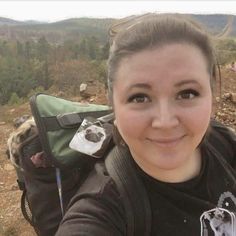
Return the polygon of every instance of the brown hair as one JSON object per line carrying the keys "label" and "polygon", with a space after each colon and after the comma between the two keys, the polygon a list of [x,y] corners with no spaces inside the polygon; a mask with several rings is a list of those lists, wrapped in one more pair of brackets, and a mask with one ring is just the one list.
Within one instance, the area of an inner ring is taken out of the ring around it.
{"label": "brown hair", "polygon": [[156,47],[161,47],[168,44],[175,43],[187,43],[198,47],[202,52],[206,59],[211,81],[211,85],[213,85],[213,81],[216,76],[216,66],[215,55],[211,39],[207,32],[198,24],[190,19],[178,14],[159,14],[152,13],[138,16],[132,16],[124,19],[111,27],[110,32],[111,44],[108,65],[108,79],[109,99],[112,103],[113,88],[116,72],[122,59],[128,56],[146,49],[150,49]]}

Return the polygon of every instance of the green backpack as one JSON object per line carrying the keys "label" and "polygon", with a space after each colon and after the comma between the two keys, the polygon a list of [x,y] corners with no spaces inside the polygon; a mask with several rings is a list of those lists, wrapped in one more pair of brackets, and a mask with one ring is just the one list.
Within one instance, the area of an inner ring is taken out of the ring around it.
{"label": "green backpack", "polygon": [[43,94],[39,94],[31,97],[30,102],[31,110],[36,123],[36,125],[39,131],[39,136],[43,149],[52,165],[63,169],[72,167],[78,162],[84,159],[84,155],[77,152],[69,147],[69,144],[72,138],[80,126],[82,122],[85,117],[93,117],[98,118],[106,115],[112,113],[111,109],[107,106],[103,105],[89,104],[84,104],[70,101],[52,96],[47,95]]}
{"label": "green backpack", "polygon": [[[23,192],[21,202],[21,207],[23,215],[34,228],[37,235],[49,236],[54,235],[65,212],[67,206],[70,200],[79,188],[81,184],[86,178],[98,159],[91,156],[74,150],[69,147],[71,141],[73,137],[78,131],[86,117],[90,117],[99,121],[99,125],[104,126],[108,124],[112,127],[112,121],[113,117],[111,108],[105,105],[83,104],[44,94],[38,94],[31,97],[30,102],[31,109],[36,125],[28,130],[26,137],[19,145],[19,164],[21,168],[17,170],[18,176],[18,181],[20,188]],[[112,139],[108,139],[99,160],[104,160],[108,172],[115,182],[120,193],[124,200],[124,205],[126,212],[128,225],[127,228],[128,235],[149,235],[151,226],[151,212],[147,195],[132,166],[127,159],[117,154],[115,145]]]}

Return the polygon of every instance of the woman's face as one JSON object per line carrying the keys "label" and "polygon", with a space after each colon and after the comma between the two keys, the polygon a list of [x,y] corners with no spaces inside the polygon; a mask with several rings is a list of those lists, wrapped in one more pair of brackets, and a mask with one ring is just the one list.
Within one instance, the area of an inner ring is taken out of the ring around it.
{"label": "woman's face", "polygon": [[113,101],[116,120],[115,123],[122,137],[128,146],[134,159],[141,168],[148,174],[161,180],[175,182],[175,176],[177,181],[182,181],[193,173],[198,159],[200,162],[198,146],[202,139],[208,127],[210,119],[212,107],[212,96],[210,82],[210,76],[207,67],[206,59],[200,50],[196,47],[187,43],[179,44],[176,43],[150,50],[145,50],[123,59],[117,71],[113,91]]}

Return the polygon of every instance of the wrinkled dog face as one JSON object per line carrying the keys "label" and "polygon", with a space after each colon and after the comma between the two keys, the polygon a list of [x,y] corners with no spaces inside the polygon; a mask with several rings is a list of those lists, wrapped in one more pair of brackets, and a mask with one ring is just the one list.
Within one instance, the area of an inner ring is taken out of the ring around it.
{"label": "wrinkled dog face", "polygon": [[30,118],[30,116],[28,115],[24,115],[20,117],[18,117],[13,120],[14,126],[16,128],[20,127],[24,122]]}
{"label": "wrinkled dog face", "polygon": [[19,156],[20,158],[19,148],[20,144],[26,140],[31,135],[31,130],[36,126],[33,118],[31,118],[27,120],[22,124],[14,131],[11,133],[7,141],[7,144],[9,157],[12,163],[15,167],[20,168],[19,163]]}

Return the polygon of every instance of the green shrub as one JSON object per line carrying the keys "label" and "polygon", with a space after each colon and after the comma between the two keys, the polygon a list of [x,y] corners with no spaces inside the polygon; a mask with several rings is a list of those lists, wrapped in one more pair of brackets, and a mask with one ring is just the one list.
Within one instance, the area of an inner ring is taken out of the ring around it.
{"label": "green shrub", "polygon": [[9,105],[17,105],[21,103],[21,100],[18,95],[14,92],[15,93],[12,93],[10,98],[8,102]]}
{"label": "green shrub", "polygon": [[45,93],[45,89],[41,86],[37,87],[36,88],[31,90],[27,96],[29,98],[34,95],[38,93]]}

